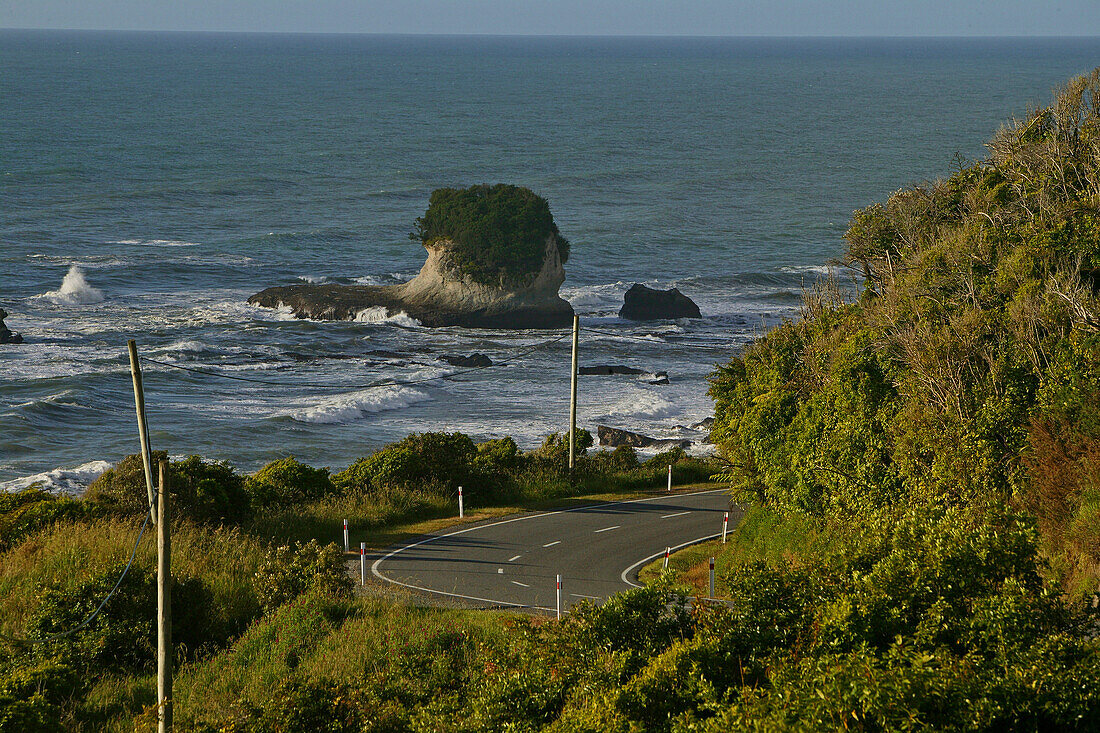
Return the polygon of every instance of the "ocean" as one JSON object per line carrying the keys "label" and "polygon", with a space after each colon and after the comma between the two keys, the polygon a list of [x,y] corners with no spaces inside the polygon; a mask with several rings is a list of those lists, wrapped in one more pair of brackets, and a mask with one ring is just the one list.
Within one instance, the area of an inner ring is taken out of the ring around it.
{"label": "ocean", "polygon": [[[435,187],[504,182],[527,186],[545,197],[572,251],[562,292],[581,315],[581,365],[622,364],[669,374],[669,385],[651,385],[645,375],[580,378],[579,424],[593,432],[600,423],[661,437],[704,437],[689,427],[711,414],[706,376],[761,331],[798,314],[801,292],[830,271],[853,288],[852,274],[834,266],[851,212],[910,184],[935,179],[984,154],[984,144],[1004,121],[1048,102],[1052,88],[1100,63],[1100,39],[758,39],[338,36],[8,31],[0,31],[0,303],[26,344],[0,347],[0,490],[41,482],[53,490],[77,493],[109,465],[139,448],[125,345],[133,337],[146,358],[145,381],[152,446],[176,456],[199,454],[249,471],[286,454],[335,470],[414,431],[459,430],[481,439],[511,435],[527,449],[569,424],[569,338],[524,352],[563,333],[424,328],[403,314],[368,312],[358,322],[310,322],[245,304],[248,296],[268,286],[304,282],[387,284],[413,278],[425,256],[408,235]],[[634,282],[679,289],[699,303],[703,319],[635,324],[616,318],[624,291]],[[463,374],[438,356],[483,352],[502,365]]]}

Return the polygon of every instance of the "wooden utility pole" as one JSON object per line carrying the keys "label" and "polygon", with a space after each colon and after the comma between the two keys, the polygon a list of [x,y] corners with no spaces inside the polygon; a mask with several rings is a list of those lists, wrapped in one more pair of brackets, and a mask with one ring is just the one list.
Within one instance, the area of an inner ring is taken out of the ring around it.
{"label": "wooden utility pole", "polygon": [[136,344],[135,340],[128,340],[128,347],[134,392],[140,442],[147,488],[147,495],[151,517],[155,523],[157,519],[157,501],[154,488],[151,461],[151,452],[148,434],[141,368],[139,363]]}
{"label": "wooden utility pole", "polygon": [[568,470],[571,478],[574,469],[575,461],[576,429],[577,393],[578,371],[578,355],[579,317],[574,313],[573,320],[572,345],[571,372],[571,391]]}
{"label": "wooden utility pole", "polygon": [[172,649],[171,626],[171,561],[168,461],[163,459],[159,463],[159,484],[157,521],[158,553],[157,596],[158,602],[157,615],[158,733],[168,733],[172,727]]}

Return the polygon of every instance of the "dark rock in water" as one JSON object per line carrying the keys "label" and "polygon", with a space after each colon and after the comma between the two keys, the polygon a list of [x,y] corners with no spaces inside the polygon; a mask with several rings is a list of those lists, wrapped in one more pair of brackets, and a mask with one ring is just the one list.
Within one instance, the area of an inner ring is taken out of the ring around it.
{"label": "dark rock in water", "polygon": [[638,447],[649,447],[668,448],[677,447],[686,448],[691,445],[691,440],[677,439],[667,440],[654,438],[630,431],[610,427],[598,424],[597,431],[600,446],[617,447],[623,445]]}
{"label": "dark rock in water", "polygon": [[666,385],[671,384],[667,374],[662,372],[654,375],[654,379],[648,380],[647,379],[647,383],[651,385]]}
{"label": "dark rock in water", "polygon": [[686,318],[701,318],[701,312],[694,302],[675,288],[665,291],[649,288],[636,282],[624,295],[624,304],[619,312],[619,317],[631,320],[652,320]]}
{"label": "dark rock in water", "polygon": [[444,361],[453,366],[462,367],[472,367],[477,368],[494,366],[492,360],[486,355],[479,353],[474,353],[469,356],[453,355],[447,355],[439,356],[440,360]]}
{"label": "dark rock in water", "polygon": [[621,374],[622,375],[638,375],[647,373],[645,370],[621,365],[599,365],[595,366],[583,366],[579,367],[579,375],[593,375],[604,376]]}
{"label": "dark rock in water", "polygon": [[20,344],[24,341],[22,336],[18,333],[14,333],[4,325],[4,320],[9,314],[2,308],[0,308],[0,344]]}
{"label": "dark rock in water", "polygon": [[714,419],[713,417],[707,417],[701,421],[696,423],[691,426],[691,429],[696,430],[709,430],[713,427]]}

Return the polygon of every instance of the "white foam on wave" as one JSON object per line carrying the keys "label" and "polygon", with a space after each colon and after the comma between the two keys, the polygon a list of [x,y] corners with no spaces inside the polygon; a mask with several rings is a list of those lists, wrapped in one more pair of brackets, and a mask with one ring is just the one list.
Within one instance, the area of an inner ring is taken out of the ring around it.
{"label": "white foam on wave", "polygon": [[64,277],[60,288],[55,291],[50,291],[37,297],[49,300],[60,305],[84,305],[102,302],[104,298],[102,291],[91,286],[87,281],[82,270],[77,265],[72,265]]}
{"label": "white foam on wave", "polygon": [[422,324],[416,319],[411,317],[404,311],[400,311],[395,314],[390,315],[387,309],[383,306],[372,306],[358,312],[354,320],[361,323],[381,324],[386,323],[409,327],[420,327]]}
{"label": "white foam on wave", "polygon": [[113,465],[109,462],[101,460],[88,462],[72,468],[59,468],[49,471],[0,483],[0,491],[17,492],[38,484],[44,489],[52,493],[72,495],[80,495],[97,478]]}
{"label": "white foam on wave", "polygon": [[790,273],[806,273],[827,276],[835,269],[827,265],[792,265],[778,268],[781,272]]}
{"label": "white foam on wave", "polygon": [[329,282],[329,278],[327,276],[299,275],[298,279],[311,284],[320,284],[324,283]]}
{"label": "white foam on wave", "polygon": [[168,247],[188,247],[199,246],[199,243],[176,240],[154,239],[126,239],[124,240],[118,240],[114,243],[121,244],[143,246]]}
{"label": "white foam on wave", "polygon": [[607,412],[607,416],[619,418],[626,417],[638,419],[656,419],[668,417],[678,412],[675,405],[663,396],[647,390],[634,393],[615,402]]}
{"label": "white foam on wave", "polygon": [[289,417],[299,422],[319,424],[332,424],[350,422],[361,418],[368,414],[404,408],[416,403],[430,399],[429,394],[417,389],[393,386],[351,392],[301,404],[297,407],[284,411],[279,415]]}

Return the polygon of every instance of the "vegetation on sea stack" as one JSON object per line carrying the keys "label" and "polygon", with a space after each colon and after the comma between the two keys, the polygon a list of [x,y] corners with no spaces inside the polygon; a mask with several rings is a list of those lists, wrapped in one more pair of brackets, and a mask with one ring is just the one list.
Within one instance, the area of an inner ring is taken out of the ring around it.
{"label": "vegetation on sea stack", "polygon": [[549,236],[553,237],[563,264],[569,257],[569,242],[561,236],[545,199],[526,188],[503,184],[477,185],[462,189],[443,188],[433,191],[425,216],[417,219],[410,239],[427,245],[446,239],[452,243],[448,253],[449,264],[476,282],[495,285],[526,284],[541,269]]}

